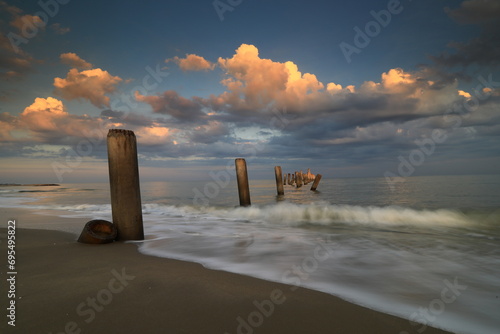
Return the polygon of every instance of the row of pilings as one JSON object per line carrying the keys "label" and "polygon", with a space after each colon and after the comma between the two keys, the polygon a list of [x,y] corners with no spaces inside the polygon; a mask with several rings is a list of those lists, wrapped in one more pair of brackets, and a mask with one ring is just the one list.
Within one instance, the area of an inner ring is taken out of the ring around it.
{"label": "row of pilings", "polygon": [[302,171],[297,171],[283,175],[281,166],[275,166],[275,175],[277,191],[278,196],[284,195],[284,185],[296,186],[296,188],[300,188],[304,185],[306,185],[312,182],[313,183],[310,189],[312,191],[316,191],[317,188],[322,177],[322,175],[320,174],[315,175],[311,173],[310,169],[307,170],[307,173],[303,173]]}
{"label": "row of pilings", "polygon": [[[281,166],[274,166],[277,191],[278,196],[282,196],[285,194],[284,187],[286,185],[295,186],[299,188],[313,181],[310,191],[316,191],[322,176],[321,174],[313,175],[308,168],[307,173],[301,171],[297,171],[293,174],[289,173],[283,176],[282,170]],[[235,162],[237,180],[240,206],[250,206],[251,204],[248,176],[246,161],[242,158],[237,158]]]}
{"label": "row of pilings", "polygon": [[[110,187],[112,215],[113,223],[95,220],[87,223],[78,241],[89,243],[103,243],[102,235],[105,231],[108,235],[115,235],[111,238],[107,237],[107,241],[120,240],[144,240],[144,235],[137,149],[136,138],[133,131],[120,129],[110,129],[107,138],[108,160]],[[299,188],[313,181],[311,190],[315,191],[322,176],[311,174],[309,169],[306,174],[301,171],[284,175],[280,166],[275,166],[275,172],[278,196],[284,195],[284,186],[288,184]],[[247,166],[244,158],[237,158],[235,163],[240,206],[251,206]]]}

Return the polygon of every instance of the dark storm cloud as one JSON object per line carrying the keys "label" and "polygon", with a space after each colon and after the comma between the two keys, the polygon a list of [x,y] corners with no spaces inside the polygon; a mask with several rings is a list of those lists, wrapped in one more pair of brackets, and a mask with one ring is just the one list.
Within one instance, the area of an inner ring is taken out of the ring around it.
{"label": "dark storm cloud", "polygon": [[446,8],[445,10],[450,17],[460,24],[474,24],[479,25],[482,29],[481,35],[466,42],[452,42],[448,44],[449,48],[454,50],[454,52],[444,52],[436,56],[431,56],[431,58],[437,65],[448,67],[460,66],[466,68],[471,65],[488,66],[498,66],[500,63],[500,36],[497,31],[500,31],[500,2],[493,0],[469,0],[461,2],[460,7],[454,9]]}
{"label": "dark storm cloud", "polygon": [[460,66],[465,68],[472,65],[489,66],[496,66],[500,65],[500,34],[497,33],[500,31],[500,24],[496,24],[496,28],[498,28],[495,33],[489,30],[483,33],[480,37],[472,39],[466,42],[453,42],[447,45],[448,47],[454,49],[455,53],[450,53],[444,52],[437,56],[431,56],[431,59],[437,64],[442,66],[451,67]]}
{"label": "dark storm cloud", "polygon": [[446,7],[445,10],[449,16],[456,20],[457,22],[467,24],[481,24],[490,22],[494,20],[500,19],[500,3],[496,0],[467,0],[462,2],[459,8],[453,9]]}
{"label": "dark storm cloud", "polygon": [[194,100],[181,97],[176,91],[170,90],[162,93],[162,94],[154,96],[146,96],[142,95],[137,92],[135,96],[137,101],[149,104],[152,108],[153,112],[163,114],[167,114],[181,121],[187,122],[194,121],[205,115],[202,111],[202,106]]}

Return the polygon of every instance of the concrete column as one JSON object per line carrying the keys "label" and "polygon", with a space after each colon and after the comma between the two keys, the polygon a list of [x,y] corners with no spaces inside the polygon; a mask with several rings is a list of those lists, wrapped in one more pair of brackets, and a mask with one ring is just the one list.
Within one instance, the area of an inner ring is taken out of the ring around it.
{"label": "concrete column", "polygon": [[296,178],[295,176],[296,182],[296,187],[298,188],[302,187],[302,179],[301,172],[296,172]]}
{"label": "concrete column", "polygon": [[250,195],[248,177],[246,161],[242,157],[235,160],[236,173],[240,203],[240,206],[251,206]]}
{"label": "concrete column", "polygon": [[317,188],[322,177],[322,175],[321,174],[317,174],[315,178],[312,186],[310,190],[315,191]]}
{"label": "concrete column", "polygon": [[116,226],[117,230],[117,240],[144,240],[142,210],[137,155],[136,138],[133,131],[118,129],[110,129],[107,138],[108,160],[112,213],[113,222]]}
{"label": "concrete column", "polygon": [[276,180],[277,192],[278,196],[283,195],[284,195],[284,189],[283,185],[282,168],[279,166],[275,166],[275,176]]}

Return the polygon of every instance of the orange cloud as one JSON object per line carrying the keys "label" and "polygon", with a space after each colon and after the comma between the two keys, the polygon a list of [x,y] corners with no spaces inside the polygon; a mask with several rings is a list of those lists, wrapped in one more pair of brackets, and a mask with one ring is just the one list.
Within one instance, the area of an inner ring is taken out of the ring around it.
{"label": "orange cloud", "polygon": [[33,28],[37,29],[39,28],[43,29],[45,28],[45,24],[41,18],[37,16],[26,14],[27,15],[17,16],[10,22],[10,25],[16,28],[21,32],[22,32],[27,29],[32,30]]}
{"label": "orange cloud", "polygon": [[9,113],[5,112],[1,114],[0,115],[0,143],[5,142],[9,142],[14,140],[13,136],[11,135],[11,131],[15,129],[15,126],[16,118],[12,116]]}
{"label": "orange cloud", "polygon": [[319,91],[324,90],[324,84],[320,82],[314,74],[307,73],[303,74],[298,70],[298,66],[290,61],[283,63],[265,59],[259,57],[259,50],[254,45],[242,44],[236,51],[234,57],[226,59],[218,58],[219,67],[224,70],[227,77],[220,82],[229,90],[218,97],[212,97],[212,105],[217,106],[229,105],[234,108],[252,110],[266,107],[273,102],[278,107],[292,106],[297,107],[305,106]]}
{"label": "orange cloud", "polygon": [[225,71],[228,77],[220,82],[227,87],[229,91],[227,95],[222,97],[226,99],[228,103],[237,108],[244,108],[251,109],[264,106],[276,99],[279,93],[285,91],[287,82],[289,75],[285,65],[281,63],[274,62],[269,59],[261,59],[257,48],[252,45],[243,44],[236,50],[236,54],[232,58],[228,59],[219,58],[218,61],[220,67]]}
{"label": "orange cloud", "polygon": [[113,93],[116,89],[116,85],[122,81],[121,77],[111,75],[106,71],[99,69],[92,69],[79,72],[78,69],[73,68],[68,72],[67,77],[63,79],[58,77],[54,79],[55,93],[64,98],[69,100],[76,99],[84,99],[88,100],[97,107],[101,108],[105,106],[109,107],[110,98],[105,94]]}
{"label": "orange cloud", "polygon": [[173,61],[184,71],[202,71],[213,70],[216,65],[200,56],[193,54],[187,54],[185,58],[174,57],[173,59],[167,59],[166,62]]}
{"label": "orange cloud", "polygon": [[31,131],[34,137],[37,142],[50,142],[57,139],[68,137],[87,138],[89,133],[93,133],[96,129],[104,127],[102,120],[85,116],[77,116],[68,113],[62,101],[52,97],[45,98],[36,98],[32,104],[24,109],[18,119],[18,124],[19,129],[26,129]]}
{"label": "orange cloud", "polygon": [[68,115],[63,104],[60,100],[50,97],[46,98],[36,98],[34,103],[24,109],[20,116],[23,122],[30,130],[37,131],[54,131],[58,130],[58,120]]}
{"label": "orange cloud", "polygon": [[60,55],[61,62],[72,67],[80,69],[90,69],[93,67],[91,63],[89,63],[81,58],[75,53],[64,53]]}
{"label": "orange cloud", "polygon": [[171,129],[157,125],[149,127],[143,127],[135,131],[138,138],[138,142],[145,145],[163,145],[168,143],[172,143],[171,133]]}

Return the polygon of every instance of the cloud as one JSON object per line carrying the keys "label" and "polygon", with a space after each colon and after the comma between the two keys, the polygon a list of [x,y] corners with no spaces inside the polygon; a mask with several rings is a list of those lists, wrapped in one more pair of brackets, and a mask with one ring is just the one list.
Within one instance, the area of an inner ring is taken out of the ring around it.
{"label": "cloud", "polygon": [[[434,73],[425,70],[418,72],[407,72],[399,68],[391,69],[381,75],[379,82],[367,81],[357,87],[350,85],[344,87],[335,83],[322,84],[314,74],[301,74],[297,65],[291,62],[281,63],[259,58],[257,47],[242,45],[231,59],[219,59],[220,67],[225,70],[226,76],[221,83],[227,87],[227,91],[203,101],[217,111],[213,118],[239,127],[256,125],[259,129],[273,129],[272,119],[277,116],[271,110],[283,111],[281,117],[284,121],[278,132],[268,143],[273,146],[272,152],[293,152],[293,147],[298,145],[310,147],[309,155],[317,157],[322,152],[327,155],[333,152],[355,146],[365,147],[358,156],[373,157],[373,154],[392,154],[404,147],[412,147],[413,141],[430,133],[428,119],[441,118],[455,105],[464,103],[466,97],[460,93],[457,80],[436,83],[429,76]],[[374,153],[370,154],[368,148]]]}
{"label": "cloud", "polygon": [[[214,110],[225,111],[230,110],[234,113],[250,116],[259,112],[276,108],[287,108],[291,111],[304,109],[314,100],[318,97],[318,93],[324,89],[324,84],[320,82],[314,74],[307,73],[303,74],[298,70],[298,66],[290,61],[282,63],[259,57],[259,50],[254,45],[242,44],[232,58],[219,58],[218,63],[225,76],[221,83],[228,90],[218,96],[212,96],[206,101]],[[335,87],[330,84],[330,88]]]}
{"label": "cloud", "polygon": [[117,76],[113,76],[106,71],[104,71],[98,68],[89,70],[79,71],[75,68],[72,68],[64,79],[58,77],[54,79],[55,94],[69,100],[78,99],[85,99],[89,101],[98,108],[109,107],[110,98],[105,95],[115,92],[117,83],[118,84],[123,80]]}
{"label": "cloud", "polygon": [[[275,160],[292,158],[328,159],[340,165],[393,160],[397,163],[397,154],[417,148],[415,141],[428,138],[436,128],[446,131],[450,138],[445,149],[450,152],[460,145],[473,149],[473,136],[480,137],[479,143],[489,150],[500,135],[497,112],[500,105],[500,90],[497,86],[481,90],[488,98],[483,101],[466,117],[454,112],[449,118],[444,117],[457,106],[472,101],[475,93],[459,86],[458,81],[451,77],[446,80],[434,80],[439,73],[430,68],[417,71],[406,71],[400,68],[389,68],[374,81],[367,81],[356,86],[331,82],[321,82],[315,74],[302,72],[298,65],[290,61],[281,62],[261,57],[258,48],[252,45],[242,44],[232,56],[218,58],[217,66],[222,72],[221,86],[225,91],[220,95],[185,97],[173,90],[147,96],[135,91],[135,100],[151,105],[152,115],[104,109],[98,117],[72,115],[62,101],[51,97],[35,99],[18,117],[5,113],[0,115],[0,143],[3,148],[8,144],[22,152],[22,148],[31,145],[76,145],[92,129],[125,128],[133,130],[137,135],[141,159],[158,163],[173,157],[224,158],[250,154],[258,148],[258,158]],[[100,69],[90,69],[92,65],[73,53],[61,54],[61,61],[73,67],[64,79],[56,77],[54,84],[57,94],[66,99],[84,99],[100,107],[109,106],[109,96],[123,80]],[[188,54],[184,60],[185,70],[212,70],[216,64],[195,65],[202,57]],[[459,116],[462,124],[451,130],[450,120]],[[98,154],[105,158],[105,148]],[[475,127],[474,134],[466,129]]]}
{"label": "cloud", "polygon": [[2,34],[0,37],[0,78],[8,80],[10,79],[21,78],[26,74],[33,71],[33,65],[36,61],[33,57],[19,49],[17,53],[13,48],[8,38]]}
{"label": "cloud", "polygon": [[172,137],[171,129],[156,124],[149,127],[145,127],[139,128],[136,132],[137,138],[141,145],[154,146],[164,145],[168,144],[172,144],[174,139]]}
{"label": "cloud", "polygon": [[183,97],[173,90],[169,90],[164,92],[165,93],[155,96],[147,96],[141,95],[138,91],[134,93],[137,101],[146,103],[150,105],[155,113],[167,114],[181,121],[193,121],[205,115],[201,110],[202,106],[198,103],[192,100]]}
{"label": "cloud", "polygon": [[0,143],[5,142],[9,142],[14,140],[14,138],[11,134],[11,131],[15,129],[16,118],[8,113],[4,112],[5,113],[0,114]]}
{"label": "cloud", "polygon": [[22,12],[23,11],[19,8],[18,7],[7,4],[5,1],[0,1],[0,9],[5,12],[7,12],[12,16],[19,16]]}
{"label": "cloud", "polygon": [[[169,128],[156,121],[137,114],[125,114],[121,112],[114,112],[110,110],[103,111],[100,117],[93,117],[86,115],[80,116],[69,113],[62,101],[52,97],[37,98],[17,116],[6,113],[0,114],[0,146],[5,148],[8,144],[11,149],[17,144],[17,151],[27,153],[33,145],[56,145],[73,146],[83,142],[94,144],[104,142],[108,128],[124,127],[135,131],[139,144],[145,147],[151,146],[174,145],[175,135],[179,130]],[[96,154],[102,150],[96,148]]]}
{"label": "cloud", "polygon": [[62,101],[51,97],[46,98],[36,98],[32,104],[24,109],[19,118],[28,129],[38,133],[57,132],[61,131],[58,126],[59,121],[68,115]]}
{"label": "cloud", "polygon": [[56,99],[51,97],[47,98],[36,98],[33,104],[25,108],[22,114],[20,114],[25,116],[32,114],[38,114],[42,112],[46,112],[55,115],[65,115],[67,114],[64,107],[62,101]]}
{"label": "cloud", "polygon": [[75,53],[64,53],[60,55],[60,59],[62,63],[78,69],[90,69],[94,66],[81,58]]}
{"label": "cloud", "polygon": [[[464,68],[474,65],[487,66],[496,66],[500,65],[500,35],[497,33],[483,32],[481,36],[470,40],[466,42],[453,42],[448,44],[449,48],[455,49],[454,53],[443,52],[437,56],[431,56],[430,58],[438,65],[448,67],[462,66]],[[500,24],[496,27],[500,28]]]}
{"label": "cloud", "polygon": [[173,61],[184,71],[206,71],[215,69],[215,64],[208,61],[202,57],[194,54],[186,54],[186,57],[184,58],[175,57],[171,59],[167,59],[165,62]]}
{"label": "cloud", "polygon": [[471,24],[486,23],[496,19],[500,19],[500,3],[496,0],[467,0],[462,2],[459,8],[453,9],[446,7],[445,10],[449,16],[456,20],[457,22],[467,24]]}
{"label": "cloud", "polygon": [[[18,42],[18,38],[24,38],[16,34],[18,31],[22,36],[22,31],[25,25],[26,24],[35,22],[36,24],[41,25],[42,21],[38,16],[22,15],[22,10],[17,7],[8,5],[5,1],[0,1],[0,11],[8,13],[11,17],[9,25],[16,28],[15,30],[0,34],[0,78],[8,80],[22,78],[26,74],[33,71],[33,64],[37,62],[32,56],[25,52],[18,46],[23,43]],[[4,22],[0,21],[1,26]]]}
{"label": "cloud", "polygon": [[25,34],[25,31],[34,31],[38,29],[45,29],[45,23],[40,17],[28,14],[20,16],[16,16],[10,23],[10,25],[16,28],[20,33]]}
{"label": "cloud", "polygon": [[59,23],[55,23],[50,26],[50,27],[55,33],[59,35],[63,35],[69,32],[70,32],[71,29],[68,27],[62,27]]}
{"label": "cloud", "polygon": [[211,144],[216,142],[220,140],[225,136],[229,135],[229,129],[227,125],[217,121],[211,121],[207,124],[196,127],[191,131],[189,133],[190,142],[194,143],[198,143]]}
{"label": "cloud", "polygon": [[[326,141],[343,142],[331,131],[359,131],[348,137],[369,138],[358,134],[361,130],[380,123],[402,124],[411,121],[443,114],[452,104],[460,102],[463,97],[458,93],[457,82],[453,80],[438,85],[428,77],[433,72],[407,72],[397,67],[381,74],[380,82],[368,81],[357,87],[352,85],[344,86],[331,82],[324,85],[314,74],[301,72],[294,62],[278,62],[260,57],[258,49],[252,45],[242,44],[231,58],[219,58],[218,63],[224,74],[221,83],[227,90],[218,96],[185,98],[174,91],[167,91],[156,96],[146,96],[136,93],[136,100],[150,104],[154,112],[169,115],[196,125],[200,136],[194,133],[188,137],[197,142],[207,130],[207,124],[214,121],[227,125],[234,124],[237,128],[257,126],[261,130],[272,130],[284,134],[288,133],[310,138],[316,134],[324,135]],[[328,129],[321,130],[324,124],[328,124]],[[345,139],[345,143],[353,140]]]}
{"label": "cloud", "polygon": [[222,107],[227,106],[234,109],[244,109],[249,110],[257,108],[260,109],[278,99],[279,95],[285,91],[289,75],[286,65],[282,63],[274,62],[269,59],[261,59],[257,48],[252,45],[243,44],[236,50],[236,54],[231,58],[226,59],[222,58],[218,58],[218,63],[221,69],[225,72],[226,78],[220,82],[229,90],[218,97],[214,105]]}
{"label": "cloud", "polygon": [[457,9],[444,8],[449,16],[459,23],[464,24],[478,24],[482,29],[480,35],[465,42],[450,42],[447,46],[454,52],[443,52],[435,56],[429,56],[438,66],[449,68],[461,66],[463,73],[469,67],[475,65],[493,67],[500,65],[500,37],[498,33],[500,29],[500,2],[493,0],[465,0],[461,4]]}
{"label": "cloud", "polygon": [[[458,105],[462,105],[474,94],[458,88],[458,80],[435,81],[436,72],[425,68],[421,71],[409,72],[399,68],[390,69],[381,74],[379,81],[367,81],[358,86],[320,82],[314,74],[301,72],[294,62],[279,62],[259,57],[259,51],[255,46],[242,44],[231,57],[218,59],[218,66],[223,71],[222,86],[226,88],[225,92],[205,98],[201,97],[184,98],[174,91],[169,91],[153,96],[146,96],[136,93],[136,100],[150,104],[154,112],[173,116],[173,120],[183,120],[180,124],[167,120],[162,126],[177,131],[174,137],[177,144],[166,149],[164,156],[181,156],[228,157],[252,151],[259,141],[262,148],[258,157],[271,159],[296,157],[297,147],[309,147],[300,153],[302,158],[336,157],[348,165],[349,161],[359,163],[382,161],[393,158],[396,153],[415,148],[415,140],[430,137],[434,129],[445,129],[457,144],[471,139],[468,132],[460,127],[450,130],[450,124],[444,117]],[[498,132],[486,123],[494,118],[492,111],[500,102],[495,101],[496,89],[489,92],[490,99],[476,110],[474,116],[463,122],[463,127],[481,123],[489,129],[476,132],[495,136]]]}
{"label": "cloud", "polygon": [[289,61],[283,63],[261,58],[258,50],[255,46],[242,44],[232,58],[219,58],[218,62],[225,75],[221,82],[227,89],[225,93],[202,100],[205,106],[226,114],[225,119],[236,122],[240,120],[246,122],[253,121],[262,125],[268,124],[273,115],[269,111],[274,109],[286,110],[290,117],[295,117],[286,128],[288,132],[296,127],[320,117],[335,118],[334,124],[365,124],[378,121],[403,121],[435,114],[440,107],[438,96],[434,96],[436,103],[430,103],[426,98],[432,95],[446,95],[450,92],[437,89],[430,80],[425,79],[425,73],[409,73],[399,69],[392,69],[382,74],[380,83],[369,81],[357,88],[352,85],[344,86],[332,82],[325,85],[314,74],[301,72],[296,64]]}
{"label": "cloud", "polygon": [[97,129],[105,127],[104,122],[100,119],[87,116],[81,116],[73,115],[68,113],[62,101],[52,97],[45,98],[36,98],[33,103],[24,109],[17,119],[17,126],[21,129],[26,129],[30,131],[32,137],[25,137],[22,141],[30,141],[40,143],[58,144],[75,142],[75,139],[92,137],[89,134],[93,133]]}

